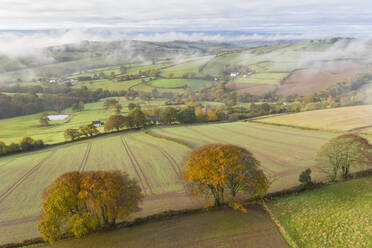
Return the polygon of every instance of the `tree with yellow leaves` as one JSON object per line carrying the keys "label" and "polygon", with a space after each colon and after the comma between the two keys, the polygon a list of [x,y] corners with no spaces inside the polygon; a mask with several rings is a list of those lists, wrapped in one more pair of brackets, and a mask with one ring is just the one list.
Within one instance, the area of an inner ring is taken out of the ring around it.
{"label": "tree with yellow leaves", "polygon": [[38,224],[38,228],[44,240],[53,243],[61,238],[63,234],[71,234],[77,237],[81,237],[91,232],[111,226],[114,226],[118,218],[124,218],[128,216],[132,213],[139,210],[139,204],[143,198],[140,188],[135,180],[129,178],[128,175],[118,171],[93,171],[81,172],[75,171],[64,174],[55,180],[55,182],[44,191],[44,201],[42,205],[43,212]]}
{"label": "tree with yellow leaves", "polygon": [[203,196],[207,199],[214,198],[214,205],[223,205],[227,195],[231,201],[235,201],[237,193],[241,192],[247,194],[251,197],[263,197],[267,191],[269,186],[269,181],[261,169],[259,168],[260,162],[254,158],[251,152],[243,148],[232,145],[210,144],[201,147],[193,151],[186,160],[183,166],[183,176],[190,188],[193,195],[197,197]]}

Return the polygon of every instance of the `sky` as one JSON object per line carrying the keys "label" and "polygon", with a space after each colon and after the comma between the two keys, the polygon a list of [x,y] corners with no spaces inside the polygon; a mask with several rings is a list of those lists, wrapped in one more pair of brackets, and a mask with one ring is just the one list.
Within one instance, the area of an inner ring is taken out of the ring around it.
{"label": "sky", "polygon": [[0,30],[24,30],[88,28],[120,29],[129,32],[156,32],[179,31],[205,31],[228,30],[253,32],[268,31],[273,33],[336,32],[366,32],[372,25],[372,1],[368,0],[268,0],[144,0],[58,0],[54,1],[46,0],[0,0],[1,5],[0,14]]}
{"label": "sky", "polygon": [[15,55],[30,52],[35,48],[79,42],[83,40],[105,41],[110,40],[131,39],[153,41],[164,41],[181,40],[194,41],[199,40],[220,41],[243,40],[316,39],[323,39],[337,36],[363,38],[372,39],[372,0],[231,0],[78,0],[0,0],[0,54],[8,54]]}

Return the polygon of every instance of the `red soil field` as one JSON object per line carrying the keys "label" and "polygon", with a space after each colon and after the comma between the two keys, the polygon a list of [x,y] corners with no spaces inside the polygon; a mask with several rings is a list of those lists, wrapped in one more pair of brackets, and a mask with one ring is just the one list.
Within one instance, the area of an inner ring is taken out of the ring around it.
{"label": "red soil field", "polygon": [[359,74],[367,72],[368,66],[363,64],[343,61],[339,61],[335,62],[326,62],[319,64],[313,66],[312,68],[294,71],[288,78],[283,81],[277,91],[278,94],[285,96],[296,94],[305,96],[320,92],[326,89],[331,86],[335,85],[340,82],[353,78]]}

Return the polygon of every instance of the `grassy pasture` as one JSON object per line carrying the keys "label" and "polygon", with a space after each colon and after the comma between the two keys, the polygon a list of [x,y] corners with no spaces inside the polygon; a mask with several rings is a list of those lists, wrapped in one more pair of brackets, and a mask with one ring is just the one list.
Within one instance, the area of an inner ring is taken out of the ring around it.
{"label": "grassy pasture", "polygon": [[260,122],[277,124],[288,125],[303,127],[331,130],[338,130],[345,131],[354,129],[361,128],[360,131],[364,132],[363,131],[362,127],[367,127],[372,125],[372,105],[363,105],[359,106],[356,106],[337,108],[304,112],[297,113],[293,114],[288,114],[256,120]]}
{"label": "grassy pasture", "polygon": [[104,90],[114,91],[129,90],[127,89],[141,83],[141,79],[130,80],[126,81],[119,81],[107,79],[103,79],[101,80],[96,80],[79,82],[75,82],[73,85],[74,88],[79,88],[83,86],[85,86],[89,89],[91,90],[95,90],[100,88]]}
{"label": "grassy pasture", "polygon": [[204,85],[209,85],[213,83],[213,82],[205,80],[192,79],[188,79],[177,78],[173,79],[157,79],[149,82],[150,85],[153,86],[160,88],[175,88],[179,87],[188,86],[192,89],[194,90],[198,90],[200,88]]}
{"label": "grassy pasture", "polygon": [[203,74],[199,72],[199,67],[206,63],[213,58],[211,57],[213,56],[208,56],[206,57],[202,57],[194,60],[179,64],[173,66],[165,69],[161,71],[161,76],[166,77],[167,77],[169,73],[173,73],[175,78],[176,77],[181,77],[186,73],[195,73],[196,76],[202,76]]}
{"label": "grassy pasture", "polygon": [[[72,112],[71,108],[65,110],[62,114],[68,114],[72,115],[68,119],[60,121],[50,121],[50,126],[45,127],[41,127],[39,122],[40,114],[35,114],[0,120],[0,122],[3,127],[0,131],[0,140],[8,144],[12,142],[18,142],[23,136],[29,136],[37,139],[41,139],[46,143],[51,144],[64,141],[63,132],[68,128],[78,128],[93,121],[100,120],[104,122],[110,115],[114,114],[114,110],[112,109],[106,111],[103,107],[104,101],[107,99],[102,99],[101,101],[93,103],[85,104],[84,111],[78,112]],[[142,109],[149,109],[163,105],[164,101],[160,100],[147,102],[139,100],[128,101],[123,97],[119,98],[116,98],[123,107],[122,111],[125,115],[128,111],[127,107],[130,102],[140,104]],[[99,130],[104,131],[102,126]]]}
{"label": "grassy pasture", "polygon": [[233,53],[225,54],[214,58],[210,61],[203,71],[203,73],[209,74],[215,76],[220,74],[220,73],[223,69],[225,65],[230,64],[234,64],[239,63],[241,54],[239,52],[235,52]]}
{"label": "grassy pasture", "polygon": [[372,203],[372,196],[371,192],[372,184],[372,176],[367,178],[355,179],[335,184],[319,189],[296,195],[281,198],[276,201],[270,202],[269,205],[273,212],[301,247],[343,247],[347,248],[362,247],[372,247],[372,217],[371,213]]}
{"label": "grassy pasture", "polygon": [[94,234],[82,239],[76,240],[61,241],[52,246],[40,246],[43,247],[71,248],[80,247],[124,247],[133,248],[152,247],[156,248],[165,247],[193,248],[200,247],[229,247],[233,248],[248,247],[264,248],[269,247],[288,247],[278,231],[265,213],[259,209],[251,208],[246,214],[228,209],[224,209],[216,211],[206,212],[159,221],[138,226],[111,231],[103,233]]}
{"label": "grassy pasture", "polygon": [[[176,93],[180,94],[184,92],[184,88],[167,88],[155,87],[151,85],[148,83],[141,83],[132,87],[131,89],[138,91],[147,92],[151,92],[155,89],[157,89],[158,92],[169,92]],[[165,80],[167,80],[166,78]],[[151,84],[151,81],[150,82]]]}
{"label": "grassy pasture", "polygon": [[285,73],[256,73],[258,74],[254,74],[245,78],[244,77],[240,77],[234,80],[234,82],[239,83],[245,83],[264,84],[279,84],[281,80],[287,76],[289,74]]}

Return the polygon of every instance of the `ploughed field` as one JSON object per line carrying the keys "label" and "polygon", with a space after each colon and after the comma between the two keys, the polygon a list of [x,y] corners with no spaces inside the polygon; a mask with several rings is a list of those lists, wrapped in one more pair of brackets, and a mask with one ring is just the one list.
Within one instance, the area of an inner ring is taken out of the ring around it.
{"label": "ploughed field", "polygon": [[[124,132],[86,140],[33,152],[4,157],[0,159],[0,244],[39,236],[36,225],[41,211],[42,191],[60,175],[66,172],[76,170],[124,170],[132,177],[137,178],[145,196],[142,211],[132,218],[149,215],[172,209],[185,209],[202,206],[202,203],[187,196],[179,176],[180,165],[191,149],[181,143],[186,142],[193,148],[209,143],[231,143],[247,148],[261,161],[262,167],[273,182],[270,191],[278,191],[298,184],[298,174],[306,168],[314,165],[313,159],[320,146],[336,134],[323,132],[307,131],[292,128],[272,126],[252,123],[238,122],[234,123],[214,124],[160,128],[151,129],[150,133],[182,142],[178,143],[170,140],[151,136],[143,132]],[[320,179],[315,172],[314,177]]]}
{"label": "ploughed field", "polygon": [[303,112],[292,114],[286,114],[262,119],[256,121],[267,123],[294,126],[310,128],[330,130],[353,131],[357,131],[371,133],[372,123],[372,105],[359,105],[361,106],[356,106],[336,108]]}
{"label": "ploughed field", "polygon": [[90,235],[83,239],[63,241],[59,242],[52,246],[47,245],[43,247],[73,248],[78,247],[107,247],[148,248],[146,247],[163,248],[195,248],[199,247],[208,248],[220,247],[233,248],[244,248],[248,247],[263,248],[271,247],[284,248],[288,247],[278,230],[264,211],[258,208],[248,208],[247,214],[227,209],[199,213],[155,222],[127,228]]}

